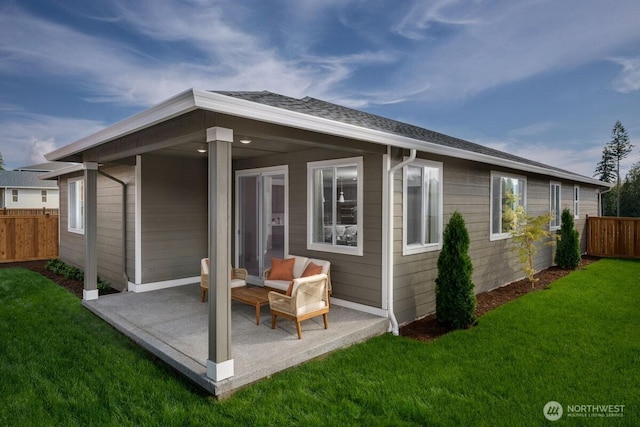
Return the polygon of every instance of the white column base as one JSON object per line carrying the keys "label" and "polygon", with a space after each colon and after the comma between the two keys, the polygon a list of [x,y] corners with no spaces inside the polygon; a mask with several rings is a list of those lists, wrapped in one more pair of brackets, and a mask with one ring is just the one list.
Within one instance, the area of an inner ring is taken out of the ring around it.
{"label": "white column base", "polygon": [[234,361],[235,360],[231,359],[220,363],[216,363],[210,360],[207,360],[207,376],[214,381],[220,381],[234,376]]}
{"label": "white column base", "polygon": [[94,290],[83,290],[83,300],[87,301],[91,300],[95,300],[98,299],[99,293],[100,292],[96,289]]}

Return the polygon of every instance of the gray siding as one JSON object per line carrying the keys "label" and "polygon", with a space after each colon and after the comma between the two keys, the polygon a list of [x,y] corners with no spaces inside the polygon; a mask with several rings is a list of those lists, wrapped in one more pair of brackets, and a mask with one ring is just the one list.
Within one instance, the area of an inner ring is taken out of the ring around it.
{"label": "gray siding", "polygon": [[[289,253],[306,256],[330,261],[333,296],[339,298],[376,307],[381,307],[381,301],[382,213],[382,157],[378,154],[361,154],[316,149],[293,154],[266,157],[233,162],[235,170],[249,169],[281,165],[289,165]],[[308,251],[306,239],[307,231],[307,162],[357,156],[362,156],[364,180],[363,233],[364,245],[363,256],[342,255],[328,252]]]}
{"label": "gray siding", "polygon": [[207,158],[199,159],[167,157],[152,155],[144,155],[141,160],[141,195],[142,283],[171,280],[199,275],[200,258],[206,257],[208,250],[208,219]]}
{"label": "gray siding", "polygon": [[[122,240],[122,189],[121,185],[99,174],[98,179],[98,231],[97,238],[98,260],[98,273],[100,277],[109,282],[115,289],[123,289],[125,285],[123,275]],[[84,235],[68,232],[68,178],[82,176],[82,172],[69,176],[63,177],[60,181],[60,241],[59,258],[68,263],[82,269],[84,265]],[[135,166],[105,165],[100,170],[124,182],[127,189],[127,273],[131,278],[134,273],[135,247],[134,243],[135,233],[135,170]]]}
{"label": "gray siding", "polygon": [[[473,279],[476,293],[487,291],[523,277],[516,250],[511,239],[490,241],[490,172],[494,170],[527,177],[527,209],[529,214],[536,215],[547,213],[550,207],[549,178],[511,170],[506,170],[478,163],[443,157],[418,155],[428,159],[443,162],[443,183],[444,191],[443,206],[445,227],[454,210],[459,210],[464,217],[471,241],[469,252],[474,268]],[[437,260],[440,250],[407,256],[402,256],[402,174],[398,171],[394,184],[394,284],[395,294],[394,309],[400,322],[405,323],[435,312],[435,279],[437,275]],[[586,215],[597,215],[597,193],[595,187],[580,185],[580,219],[575,222],[583,243]],[[535,268],[539,270],[552,266],[554,249],[549,246],[540,246],[535,261]],[[561,181],[562,187],[562,207],[569,207],[573,213],[573,182]]]}

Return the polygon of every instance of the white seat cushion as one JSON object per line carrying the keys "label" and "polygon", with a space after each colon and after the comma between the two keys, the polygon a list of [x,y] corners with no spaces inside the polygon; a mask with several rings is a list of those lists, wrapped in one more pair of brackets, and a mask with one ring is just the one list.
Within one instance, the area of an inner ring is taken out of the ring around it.
{"label": "white seat cushion", "polygon": [[246,286],[246,281],[242,279],[231,279],[230,282],[230,287],[233,288]]}
{"label": "white seat cushion", "polygon": [[275,289],[286,292],[287,291],[289,287],[290,281],[282,280],[270,280],[266,279],[268,280],[264,280],[264,286],[270,288]]}

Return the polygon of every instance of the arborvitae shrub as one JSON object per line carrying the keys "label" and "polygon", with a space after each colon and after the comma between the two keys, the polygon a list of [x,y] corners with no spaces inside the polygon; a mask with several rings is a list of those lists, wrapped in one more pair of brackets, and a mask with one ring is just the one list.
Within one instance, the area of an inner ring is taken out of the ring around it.
{"label": "arborvitae shrub", "polygon": [[473,267],[468,252],[470,241],[463,217],[457,210],[452,216],[444,231],[442,249],[437,261],[438,273],[436,280],[436,316],[439,323],[451,325],[457,329],[467,328],[476,323],[475,311],[476,305],[476,300],[472,278]]}
{"label": "arborvitae shrub", "polygon": [[555,262],[560,268],[575,269],[578,267],[581,259],[580,251],[579,234],[574,228],[574,223],[573,216],[569,209],[564,209],[561,216],[561,221],[560,238],[557,244],[557,248],[555,256]]}

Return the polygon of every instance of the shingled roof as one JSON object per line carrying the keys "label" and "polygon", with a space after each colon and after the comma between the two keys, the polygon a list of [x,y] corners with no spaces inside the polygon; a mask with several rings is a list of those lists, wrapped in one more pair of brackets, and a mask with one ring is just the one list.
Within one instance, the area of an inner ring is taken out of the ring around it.
{"label": "shingled roof", "polygon": [[0,170],[0,188],[21,188],[44,189],[53,189],[57,188],[57,182],[53,181],[47,181],[39,179],[40,172],[30,171],[10,171]]}
{"label": "shingled roof", "polygon": [[211,91],[223,95],[284,109],[300,113],[388,133],[458,149],[513,161],[527,165],[536,166],[577,176],[583,176],[573,172],[517,156],[498,150],[416,126],[362,111],[342,106],[310,97],[298,99],[266,91]]}

